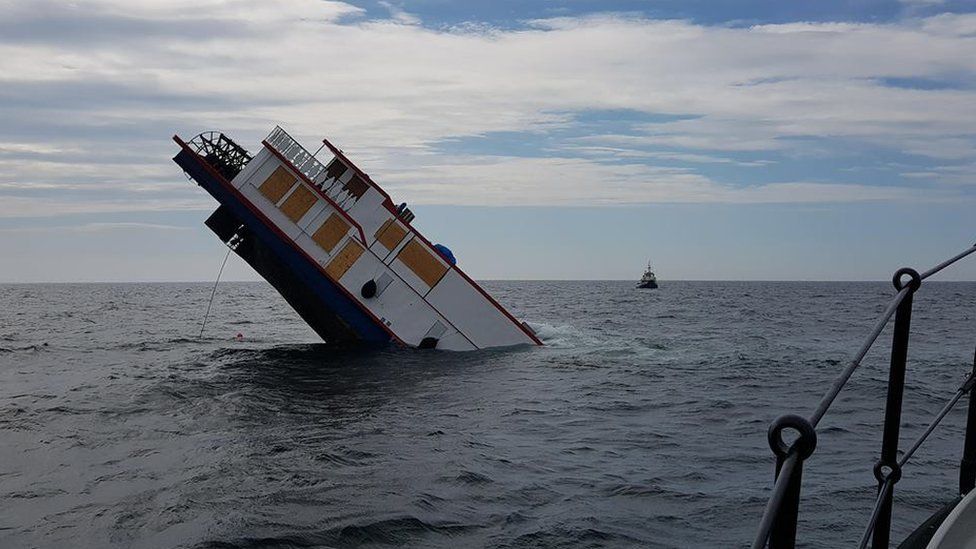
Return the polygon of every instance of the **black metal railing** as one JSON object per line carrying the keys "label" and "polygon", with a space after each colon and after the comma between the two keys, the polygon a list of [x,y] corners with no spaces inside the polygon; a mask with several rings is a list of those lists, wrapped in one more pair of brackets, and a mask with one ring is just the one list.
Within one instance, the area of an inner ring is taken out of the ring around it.
{"label": "black metal railing", "polygon": [[228,180],[233,180],[242,170],[252,158],[249,152],[223,133],[215,131],[207,131],[199,134],[189,141],[188,145],[209,164]]}
{"label": "black metal railing", "polygon": [[[752,548],[791,549],[795,546],[798,514],[804,461],[815,451],[817,444],[817,426],[893,316],[895,320],[890,354],[889,373],[881,454],[873,470],[878,483],[878,498],[860,542],[860,548],[866,547],[870,540],[874,549],[887,548],[889,544],[894,485],[900,480],[903,467],[955,404],[966,394],[970,395],[963,455],[960,466],[960,493],[966,494],[976,484],[976,400],[970,392],[976,381],[976,354],[974,358],[973,371],[913,445],[899,459],[898,448],[913,299],[914,294],[921,288],[923,281],[976,251],[975,245],[923,273],[907,268],[899,269],[892,278],[896,293],[851,361],[838,376],[809,418],[791,414],[779,417],[771,425],[768,432],[768,442],[775,456],[775,481]],[[797,437],[788,444],[784,439],[784,433],[794,431]]]}

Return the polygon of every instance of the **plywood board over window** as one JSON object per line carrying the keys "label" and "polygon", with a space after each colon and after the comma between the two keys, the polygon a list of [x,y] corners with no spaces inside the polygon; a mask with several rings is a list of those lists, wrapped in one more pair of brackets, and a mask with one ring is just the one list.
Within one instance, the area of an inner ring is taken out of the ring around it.
{"label": "plywood board over window", "polygon": [[437,284],[447,271],[448,267],[437,260],[433,254],[425,245],[415,238],[406,244],[396,257],[403,263],[430,287],[432,287]]}
{"label": "plywood board over window", "polygon": [[312,239],[324,250],[330,253],[340,241],[348,232],[351,226],[342,217],[333,212],[326,221],[313,234]]}
{"label": "plywood board over window", "polygon": [[336,256],[330,261],[326,267],[326,273],[336,281],[340,280],[353,264],[359,259],[363,252],[363,247],[354,240],[350,239]]}
{"label": "plywood board over window", "polygon": [[287,169],[282,166],[278,166],[274,171],[259,187],[259,192],[276,205],[281,199],[294,184],[296,179]]}
{"label": "plywood board over window", "polygon": [[391,251],[400,243],[407,233],[406,229],[403,227],[392,218],[389,218],[377,231],[375,235],[377,239],[386,249]]}
{"label": "plywood board over window", "polygon": [[297,223],[308,211],[315,203],[318,199],[315,194],[303,185],[299,185],[280,207],[281,211],[292,221]]}

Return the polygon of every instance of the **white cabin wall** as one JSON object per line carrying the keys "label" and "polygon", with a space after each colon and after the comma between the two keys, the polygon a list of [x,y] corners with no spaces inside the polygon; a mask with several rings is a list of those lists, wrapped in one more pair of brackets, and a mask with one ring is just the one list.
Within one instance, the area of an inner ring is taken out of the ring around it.
{"label": "white cabin wall", "polygon": [[295,224],[260,192],[257,187],[251,184],[241,186],[240,192],[284,233],[293,240],[303,231]]}
{"label": "white cabin wall", "polygon": [[[296,238],[296,243],[322,267],[324,268],[333,257],[318,245],[308,234],[303,232]],[[343,239],[337,247],[337,252],[345,241]]]}
{"label": "white cabin wall", "polygon": [[232,184],[235,188],[239,189],[248,182],[258,187],[280,164],[275,156],[266,148],[262,148],[233,180]]}
{"label": "white cabin wall", "polygon": [[351,217],[355,219],[362,227],[366,235],[367,241],[371,243],[375,240],[375,234],[386,220],[391,215],[388,209],[382,205],[386,198],[374,188],[370,187],[367,191],[348,211]]}
{"label": "white cabin wall", "polygon": [[[381,295],[368,299],[361,296],[362,286],[370,280],[374,280],[389,269],[374,255],[366,251],[343,276],[339,281],[342,286],[377,317],[389,321],[388,327],[405,342],[417,346],[431,327],[439,320],[447,329],[444,335],[449,335],[457,331],[450,321],[441,315],[430,305],[400,279],[396,277]],[[452,347],[465,347],[461,342],[451,343]],[[475,348],[468,341],[466,347]]]}
{"label": "white cabin wall", "polygon": [[436,348],[440,350],[461,351],[476,350],[477,348],[465,337],[459,332],[455,330],[450,330],[441,337]]}
{"label": "white cabin wall", "polygon": [[314,225],[314,229],[308,230],[321,213],[327,210],[335,210],[324,200],[319,197],[316,202],[303,217],[299,220],[298,224],[302,229],[312,235],[319,225]]}
{"label": "white cabin wall", "polygon": [[432,305],[454,321],[455,326],[479,347],[499,346],[534,343],[524,332],[456,271],[451,269],[426,297]]}
{"label": "white cabin wall", "polygon": [[[266,147],[261,147],[261,150],[251,158],[251,161],[247,163],[241,171],[231,182],[235,189],[240,189],[248,180],[252,179],[257,171],[262,169],[269,159],[274,158],[274,156]],[[260,181],[264,181],[272,173],[269,171]]]}

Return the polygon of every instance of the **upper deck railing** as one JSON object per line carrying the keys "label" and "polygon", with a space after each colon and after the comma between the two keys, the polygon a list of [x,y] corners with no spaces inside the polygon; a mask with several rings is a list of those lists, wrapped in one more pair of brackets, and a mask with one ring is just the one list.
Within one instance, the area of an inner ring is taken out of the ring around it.
{"label": "upper deck railing", "polygon": [[[976,355],[973,370],[929,425],[906,452],[899,457],[898,445],[910,329],[913,296],[921,287],[923,281],[976,251],[973,246],[921,274],[910,268],[901,268],[892,276],[896,293],[851,361],[837,377],[809,418],[791,414],[779,417],[771,425],[768,432],[768,442],[776,458],[776,479],[752,548],[790,549],[795,546],[798,508],[801,488],[803,463],[817,448],[817,426],[890,320],[894,315],[895,320],[891,350],[884,426],[880,458],[873,468],[878,484],[878,498],[858,547],[865,548],[870,541],[873,548],[887,548],[889,544],[894,485],[900,480],[903,467],[955,404],[976,385]],[[961,495],[970,492],[976,483],[976,400],[971,393],[962,461],[960,467],[959,487]],[[792,443],[785,442],[783,436],[785,430],[795,431],[798,435]]]}
{"label": "upper deck railing", "polygon": [[[276,126],[266,138],[264,142],[279,153],[310,181],[329,196],[336,204],[346,211],[360,198],[354,194],[347,192],[343,185],[333,175],[328,166],[323,164],[280,126]],[[337,157],[331,162],[340,162]]]}

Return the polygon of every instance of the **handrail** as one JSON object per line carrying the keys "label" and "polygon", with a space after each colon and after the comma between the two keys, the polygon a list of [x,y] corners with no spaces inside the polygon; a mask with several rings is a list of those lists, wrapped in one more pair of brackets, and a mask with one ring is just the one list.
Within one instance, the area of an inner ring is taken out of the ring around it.
{"label": "handrail", "polygon": [[889,479],[886,479],[875,501],[875,505],[872,511],[871,517],[859,543],[859,549],[864,549],[876,531],[877,522],[881,515],[884,503],[887,499],[891,497],[894,486],[894,482]]}
{"label": "handrail", "polygon": [[885,310],[876,322],[870,334],[849,364],[835,380],[830,389],[823,397],[809,420],[812,426],[816,427],[856,369],[860,366],[861,362],[882,332],[885,327],[895,313],[898,307],[911,290],[906,286],[900,290],[889,303]]}
{"label": "handrail", "polygon": [[[963,395],[970,393],[970,412],[967,422],[967,449],[961,462],[960,485],[972,488],[970,479],[976,477],[976,444],[976,401],[971,390],[976,383],[976,357],[971,375],[907,452],[898,460],[897,452],[913,295],[921,286],[923,281],[976,251],[975,244],[962,252],[922,273],[906,268],[897,270],[892,280],[897,291],[873,326],[868,336],[850,362],[835,379],[827,393],[822,397],[809,419],[794,415],[783,415],[771,424],[768,434],[768,442],[776,458],[776,478],[753,544],[753,549],[762,549],[768,545],[776,549],[790,549],[794,547],[803,462],[815,451],[817,440],[816,427],[859,366],[893,316],[895,317],[881,458],[873,468],[878,482],[878,497],[866,530],[861,540],[862,549],[872,537],[876,548],[887,547],[894,484],[901,478],[901,469]],[[800,436],[788,446],[783,439],[783,430],[796,430]]]}
{"label": "handrail", "polygon": [[920,276],[922,280],[923,280],[937,273],[956,262],[973,253],[976,252],[976,243],[974,245],[953,257],[924,272]]}
{"label": "handrail", "polygon": [[[276,126],[263,141],[271,148],[287,159],[296,170],[305,176],[307,181],[327,194],[337,203],[353,198],[354,204],[359,198],[347,194],[345,198],[338,196],[332,196],[331,190],[339,183],[338,179],[334,179],[327,189],[323,188],[325,183],[331,176],[326,165],[322,164],[317,158],[280,126]],[[325,176],[320,182],[318,178]]]}
{"label": "handrail", "polygon": [[751,546],[755,549],[760,549],[765,546],[777,517],[780,505],[786,494],[788,482],[778,480],[792,478],[795,467],[799,461],[799,456],[797,452],[792,452],[783,464],[778,474],[777,481],[774,485],[773,491],[767,503],[766,509],[763,516],[760,524],[756,542]]}
{"label": "handrail", "polygon": [[899,460],[896,468],[886,475],[870,519],[859,544],[859,549],[864,549],[873,533],[885,499],[889,497],[895,483],[900,478],[902,470],[907,463],[918,449],[963,396],[970,392],[976,381],[976,375],[971,374],[956,392],[952,398],[948,401],[924,431],[915,441],[912,446]]}

